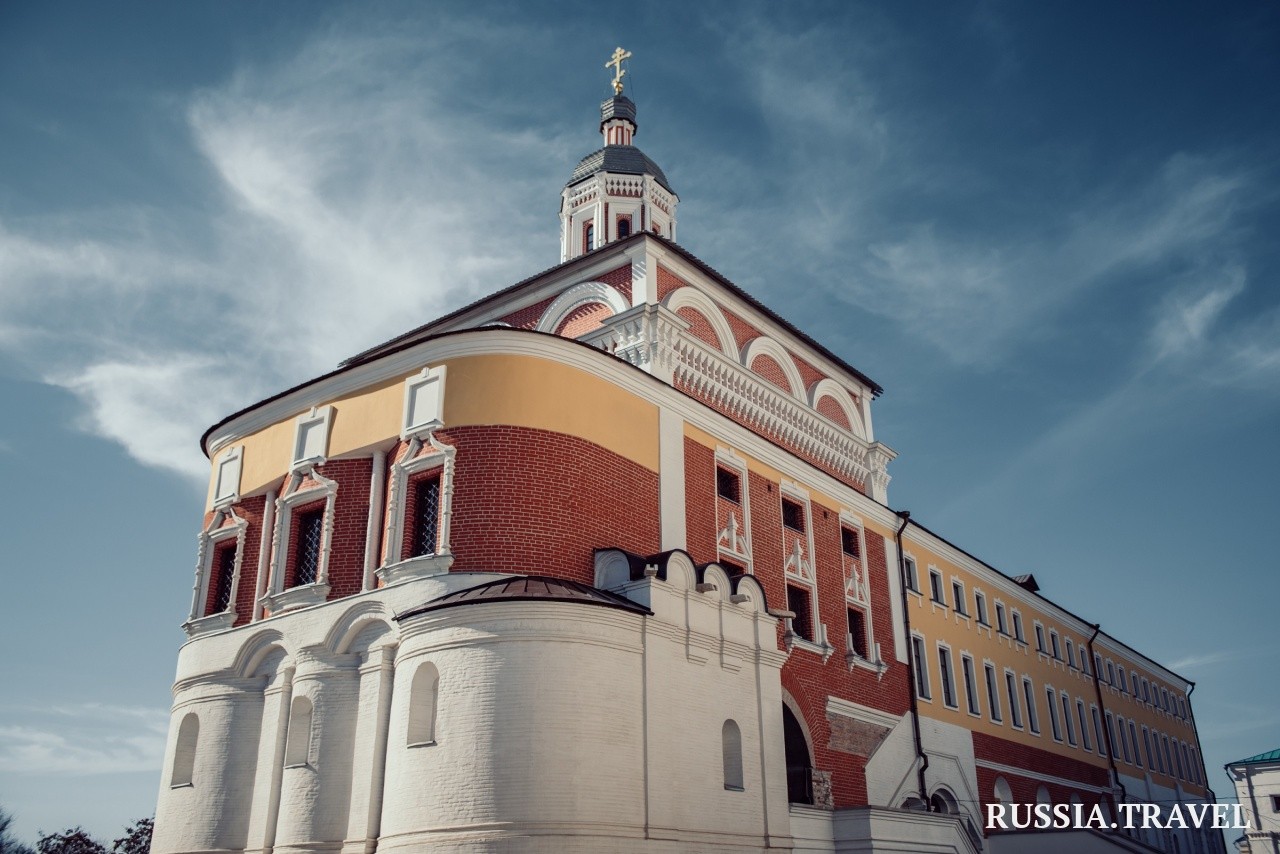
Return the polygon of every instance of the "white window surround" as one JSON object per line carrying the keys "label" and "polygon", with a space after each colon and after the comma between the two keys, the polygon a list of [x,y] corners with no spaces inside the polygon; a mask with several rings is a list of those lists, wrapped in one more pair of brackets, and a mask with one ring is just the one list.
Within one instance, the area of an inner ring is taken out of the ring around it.
{"label": "white window surround", "polygon": [[968,595],[967,588],[962,578],[952,574],[949,579],[951,585],[951,589],[953,601],[951,606],[957,616],[970,619],[971,615],[968,610]]}
{"label": "white window surround", "polygon": [[327,405],[322,407],[313,407],[309,412],[298,416],[295,422],[295,435],[293,447],[293,458],[290,469],[292,473],[312,468],[324,462],[327,456],[329,438],[333,412],[333,407]]}
{"label": "white window surround", "polygon": [[789,653],[795,646],[820,655],[825,663],[834,651],[834,647],[828,642],[826,626],[820,620],[818,592],[813,561],[813,534],[812,511],[809,493],[794,484],[784,481],[779,486],[779,511],[781,515],[781,501],[788,500],[798,504],[803,508],[805,529],[796,541],[790,553],[784,556],[784,579],[807,589],[810,595],[811,620],[814,637],[812,641],[804,638],[794,631],[791,617],[785,617],[784,643]]}
{"label": "white window surround", "polygon": [[[741,510],[741,520],[732,514],[717,534],[717,548],[718,556],[722,556],[733,562],[742,564],[747,574],[754,574],[752,562],[748,471],[746,461],[729,448],[718,445],[715,452],[715,465],[735,473],[739,478],[739,506]],[[717,525],[721,524],[717,518]]]}
{"label": "white window surround", "polygon": [[[198,535],[198,549],[192,605],[189,616],[183,627],[189,636],[230,628],[236,619],[235,605],[243,556],[245,539],[248,523],[236,514],[233,507],[229,505],[215,510],[207,528]],[[204,614],[214,567],[214,559],[219,546],[231,538],[235,538],[235,556],[229,607],[224,612],[213,614]],[[231,525],[223,524],[230,518]]]}
{"label": "white window surround", "polygon": [[577,308],[594,303],[607,306],[613,315],[619,314],[631,307],[630,303],[613,287],[605,283],[597,281],[589,281],[574,285],[563,292],[545,309],[537,325],[537,331],[550,333],[554,333],[568,315]]}
{"label": "white window surround", "polygon": [[238,445],[227,450],[220,458],[217,464],[213,502],[215,508],[231,505],[239,500],[239,494],[244,446]]}
{"label": "white window surround", "polygon": [[[388,585],[409,579],[447,573],[453,561],[450,542],[451,508],[454,481],[456,448],[439,442],[433,434],[412,437],[404,455],[391,466],[385,541],[386,545],[385,564],[376,571],[376,576]],[[440,512],[437,536],[437,550],[435,554],[404,558],[403,549],[408,486],[412,475],[437,467],[441,468]]]}
{"label": "white window surround", "polygon": [[[276,522],[273,533],[268,593],[259,601],[262,607],[274,614],[284,610],[321,604],[326,600],[329,590],[327,578],[334,520],[334,508],[338,484],[309,468],[303,471],[294,472],[276,502]],[[292,519],[294,509],[324,499],[323,522],[321,548],[315,583],[284,589],[284,575],[288,565],[288,553],[292,546]],[[315,485],[299,490],[299,486],[306,477],[313,478]]]}
{"label": "white window surround", "polygon": [[752,364],[758,356],[765,355],[771,358],[781,369],[788,383],[788,388],[784,390],[793,398],[808,404],[802,379],[791,354],[782,344],[766,335],[759,335],[744,344],[740,352],[739,363],[748,371],[753,373]]}
{"label": "white window surround", "polygon": [[429,433],[443,425],[443,407],[445,391],[446,365],[428,366],[405,381],[403,415],[401,438],[405,439]]}
{"label": "white window surround", "polygon": [[[858,608],[863,614],[867,648],[875,660],[869,660],[854,653],[852,643],[848,647],[845,661],[850,670],[857,667],[875,672],[881,679],[889,666],[883,661],[879,644],[875,642],[875,637],[866,559],[866,543],[865,528],[862,519],[843,507],[837,516],[840,528],[854,530],[859,542],[859,554],[854,566],[854,574],[845,579],[846,602]],[[842,563],[847,555],[842,552]]]}

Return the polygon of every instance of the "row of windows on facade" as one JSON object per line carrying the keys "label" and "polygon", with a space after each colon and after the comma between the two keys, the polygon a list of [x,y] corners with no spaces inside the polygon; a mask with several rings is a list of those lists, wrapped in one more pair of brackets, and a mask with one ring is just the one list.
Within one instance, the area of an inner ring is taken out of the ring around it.
{"label": "row of windows on facade", "polygon": [[[1107,711],[1102,716],[1097,706],[1091,704],[1087,713],[1084,700],[1046,684],[1043,691],[1053,741],[1106,757],[1109,744],[1114,757],[1138,768],[1146,768],[1199,785],[1204,784],[1195,747],[1141,724],[1141,742],[1137,723]],[[1012,669],[1004,668],[1002,680],[995,664],[983,661],[984,692],[979,690],[975,659],[967,654],[961,654],[961,674],[967,711],[972,717],[981,717],[984,694],[989,720],[1003,725],[1005,707],[1013,728],[1041,736],[1041,721],[1034,682],[1028,675],[1020,678]],[[960,709],[952,649],[940,642],[937,646],[938,673],[943,705],[951,709]],[[923,636],[912,635],[912,649],[917,697],[930,703],[933,699],[928,651]]]}
{"label": "row of windows on facade", "polygon": [[[283,585],[285,589],[313,584],[317,581],[322,554],[325,506],[324,501],[296,512],[291,523],[292,543],[292,572]],[[417,557],[435,554],[437,549],[441,508],[441,478],[437,472],[417,478],[411,485],[415,499],[408,519],[411,545],[408,557]],[[222,613],[230,607],[237,546],[235,539],[217,548],[213,565],[213,603],[211,613]]]}
{"label": "row of windows on facade", "polygon": [[[812,586],[791,574],[786,585],[787,609],[795,615],[792,619],[792,631],[807,641],[816,641]],[[849,652],[865,660],[870,658],[870,649],[867,614],[861,604],[846,603],[847,632],[846,637]],[[738,505],[743,505],[741,474],[719,464],[716,468],[716,492],[718,497]],[[806,534],[808,510],[802,502],[783,495],[780,499],[781,520],[784,528],[797,534]],[[842,557],[857,563],[860,572],[866,570],[862,563],[863,550],[860,530],[842,523],[840,529]],[[746,571],[744,567],[722,559],[721,563],[729,571]]]}
{"label": "row of windows on facade", "polygon": [[[1154,683],[1134,670],[1129,671],[1127,682],[1125,668],[1108,659],[1104,662],[1100,654],[1094,653],[1094,662],[1099,678],[1118,691],[1161,711],[1185,721],[1190,721],[1185,699]],[[1091,676],[1085,643],[1076,643],[1068,636],[1064,642],[1055,628],[1046,629],[1040,622],[1035,621],[1036,652]],[[952,608],[960,617],[969,618],[967,598],[963,582],[954,578],[951,583],[951,598],[949,603],[941,571],[931,568],[929,572],[930,582],[930,601],[939,606]],[[1017,609],[1007,610],[1005,604],[997,600],[995,604],[995,629],[1000,634],[1026,644],[1022,615]],[[980,590],[973,590],[974,617],[979,626],[991,628],[992,624],[989,620],[986,595]],[[905,583],[909,591],[921,594],[915,560],[907,556],[904,560]]]}
{"label": "row of windows on facade", "polygon": [[[430,747],[437,745],[437,718],[440,689],[440,675],[434,664],[429,662],[418,665],[411,683],[408,714],[404,740],[405,749]],[[284,768],[316,767],[314,709],[311,698],[297,695],[291,702],[285,737]],[[199,740],[199,715],[190,711],[183,718],[179,728],[170,777],[171,788],[193,786]],[[735,720],[727,719],[721,727],[721,746],[724,790],[745,791],[741,730]]]}

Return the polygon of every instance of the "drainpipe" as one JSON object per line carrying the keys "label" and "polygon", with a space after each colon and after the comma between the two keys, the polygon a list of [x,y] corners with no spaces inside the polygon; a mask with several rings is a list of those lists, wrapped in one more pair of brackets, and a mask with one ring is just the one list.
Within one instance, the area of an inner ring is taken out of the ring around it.
{"label": "drainpipe", "polygon": [[1090,669],[1092,673],[1094,686],[1099,710],[1099,723],[1107,747],[1108,759],[1113,781],[1120,791],[1121,795],[1121,803],[1127,803],[1127,790],[1121,781],[1115,761],[1115,751],[1111,736],[1111,728],[1106,725],[1105,715],[1106,713],[1105,704],[1101,690],[1097,663],[1099,659],[1094,655],[1093,643],[1100,632],[1100,624],[1093,624],[1093,633],[1087,643]]}
{"label": "drainpipe", "polygon": [[1205,792],[1204,801],[1217,805],[1216,793],[1211,787],[1205,763],[1203,746],[1200,742],[1198,729],[1191,700],[1191,696],[1195,689],[1196,683],[1190,681],[1187,693],[1187,710],[1195,737],[1197,751],[1201,768],[1203,785]]}
{"label": "drainpipe", "polygon": [[913,727],[914,742],[918,765],[917,777],[920,796],[927,812],[932,810],[927,792],[925,773],[929,765],[929,759],[923,748],[918,707],[916,669],[918,665],[914,656],[914,646],[912,642],[908,595],[905,582],[905,563],[902,542],[902,535],[910,520],[910,512],[904,509],[895,513],[903,521],[895,535],[899,573],[899,580],[906,638],[910,709]]}

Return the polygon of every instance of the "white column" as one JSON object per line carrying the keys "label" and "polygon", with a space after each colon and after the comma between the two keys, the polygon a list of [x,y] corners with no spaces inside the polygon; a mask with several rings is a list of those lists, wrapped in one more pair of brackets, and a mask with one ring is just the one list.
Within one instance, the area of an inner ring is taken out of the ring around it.
{"label": "white column", "polygon": [[661,407],[659,415],[659,452],[660,504],[661,508],[660,525],[661,550],[686,549],[687,542],[684,440],[684,419],[676,412],[666,407]]}
{"label": "white column", "polygon": [[376,850],[380,829],[391,704],[393,692],[395,644],[387,644],[370,650],[359,670],[359,715],[356,723],[353,753],[350,814],[344,850],[348,854],[371,854]]}

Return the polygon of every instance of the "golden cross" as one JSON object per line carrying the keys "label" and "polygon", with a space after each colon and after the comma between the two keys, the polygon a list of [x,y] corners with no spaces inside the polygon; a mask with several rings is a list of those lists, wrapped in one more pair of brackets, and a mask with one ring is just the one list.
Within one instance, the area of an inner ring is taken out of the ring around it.
{"label": "golden cross", "polygon": [[626,75],[626,70],[622,68],[622,62],[632,56],[631,52],[625,51],[619,45],[612,54],[611,61],[605,64],[606,69],[612,67],[614,68],[614,77],[612,81],[613,87],[616,95],[621,95],[623,91],[622,77]]}

